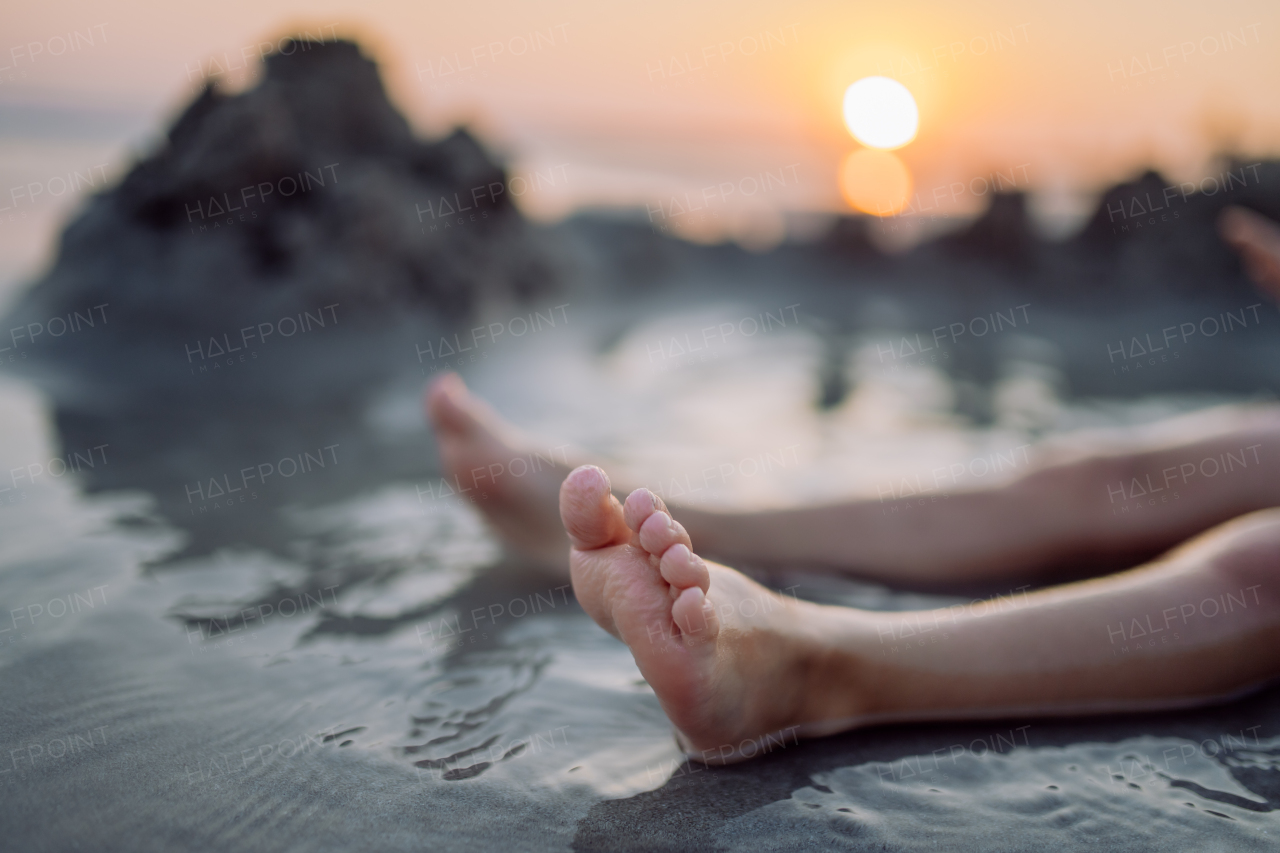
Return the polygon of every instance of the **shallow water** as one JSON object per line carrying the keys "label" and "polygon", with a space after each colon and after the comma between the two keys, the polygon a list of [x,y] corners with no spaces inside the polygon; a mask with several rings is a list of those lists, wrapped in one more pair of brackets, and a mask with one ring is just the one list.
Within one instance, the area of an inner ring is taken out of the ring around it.
{"label": "shallow water", "polygon": [[[603,633],[578,608],[564,577],[539,573],[507,557],[466,502],[442,491],[416,398],[426,370],[414,364],[369,402],[314,414],[209,399],[197,416],[156,403],[75,410],[82,389],[0,377],[0,626],[0,785],[6,786],[0,833],[22,849],[495,849],[683,849],[1020,850],[1273,849],[1280,830],[1280,689],[1216,708],[1167,715],[886,727],[790,746],[754,762],[718,769],[683,763],[659,706],[622,645]],[[941,373],[924,368],[889,369],[858,347],[849,353],[856,391],[831,413],[814,409],[820,344],[801,327],[676,355],[662,341],[755,310],[723,303],[684,315],[656,315],[599,344],[607,318],[585,318],[570,331],[501,350],[466,374],[480,392],[555,448],[568,441],[616,458],[616,467],[676,500],[762,506],[843,494],[904,494],[914,476],[942,465],[963,464],[965,483],[1014,473],[993,470],[1043,432],[1148,420],[1213,401],[1184,399],[1099,407],[1061,401],[1045,368],[1008,372],[992,428],[971,430],[951,415],[956,390]],[[886,610],[970,600],[901,592],[797,569],[767,577],[808,597]],[[206,481],[302,455],[297,475],[214,497]]]}

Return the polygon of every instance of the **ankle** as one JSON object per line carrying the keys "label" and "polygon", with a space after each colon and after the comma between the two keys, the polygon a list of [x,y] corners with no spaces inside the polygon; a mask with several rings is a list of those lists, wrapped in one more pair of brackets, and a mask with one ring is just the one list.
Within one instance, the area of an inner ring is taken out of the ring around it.
{"label": "ankle", "polygon": [[874,630],[859,611],[788,599],[788,603],[793,606],[792,637],[794,669],[800,676],[800,698],[795,711],[795,722],[817,724],[864,717],[879,712],[880,694],[875,683],[880,680],[880,666],[870,651],[870,643],[874,643]]}

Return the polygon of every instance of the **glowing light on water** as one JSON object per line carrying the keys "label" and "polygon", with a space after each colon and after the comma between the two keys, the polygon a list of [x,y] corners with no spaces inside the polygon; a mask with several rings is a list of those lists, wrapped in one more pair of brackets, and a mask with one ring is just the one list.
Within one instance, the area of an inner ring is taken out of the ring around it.
{"label": "glowing light on water", "polygon": [[898,213],[906,206],[913,184],[909,170],[896,155],[887,151],[868,149],[861,149],[847,156],[840,169],[839,184],[842,195],[851,206],[862,212],[879,216],[890,216]]}

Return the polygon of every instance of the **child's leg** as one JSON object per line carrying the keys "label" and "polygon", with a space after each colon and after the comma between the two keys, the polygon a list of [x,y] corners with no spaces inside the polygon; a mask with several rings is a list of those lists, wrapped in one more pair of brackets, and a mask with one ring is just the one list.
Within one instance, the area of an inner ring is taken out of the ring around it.
{"label": "child's leg", "polygon": [[[903,630],[912,625],[911,615],[875,614],[873,618],[882,652],[874,703],[864,713],[904,719],[1125,711],[1189,706],[1240,693],[1280,674],[1280,511],[1268,510],[1248,515],[1216,528],[1157,561],[1117,575],[1046,589],[1020,598],[914,615],[939,641],[920,633],[914,648],[907,648]],[[866,642],[860,625],[854,643]]]}
{"label": "child's leg", "polygon": [[[948,498],[909,507],[868,498],[835,504],[766,511],[718,512],[680,506],[677,513],[704,551],[721,559],[777,562],[806,561],[847,569],[890,582],[938,583],[989,580],[1005,576],[1024,578],[1067,557],[1159,551],[1239,514],[1280,503],[1280,408],[1223,409],[1117,437],[1082,437],[1033,449],[1030,472],[1014,483],[951,494]],[[452,373],[433,383],[427,399],[452,493],[476,503],[510,546],[563,569],[570,546],[555,512],[556,494],[573,465],[586,461],[569,449],[530,442],[469,391]],[[1215,458],[1220,471],[1200,465]]]}
{"label": "child's leg", "polygon": [[742,757],[760,749],[762,735],[790,730],[818,735],[878,722],[1172,708],[1229,696],[1280,674],[1280,510],[1254,513],[1217,528],[1152,564],[1116,575],[978,605],[932,611],[881,613],[812,604],[772,593],[731,569],[697,558],[689,535],[650,491],[636,490],[621,507],[601,470],[587,466],[570,473],[561,490],[560,511],[573,545],[571,564],[575,591],[584,608],[601,626],[624,641],[690,750],[709,760]]}
{"label": "child's leg", "polygon": [[721,513],[676,506],[680,519],[704,552],[725,560],[806,561],[841,567],[889,582],[937,583],[990,580],[1006,576],[1027,578],[1068,559],[1158,552],[1240,514],[1280,504],[1280,408],[1237,409],[1231,407],[1168,422],[1144,433],[1081,437],[1033,450],[1031,470],[1013,483],[955,493],[933,501],[886,502],[870,499],[765,512]]}

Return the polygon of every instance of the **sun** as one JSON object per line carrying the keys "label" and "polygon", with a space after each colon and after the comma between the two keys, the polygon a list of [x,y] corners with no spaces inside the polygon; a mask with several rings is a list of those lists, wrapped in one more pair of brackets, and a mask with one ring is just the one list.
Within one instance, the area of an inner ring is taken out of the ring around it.
{"label": "sun", "polygon": [[919,121],[917,105],[909,90],[899,82],[883,76],[872,76],[861,79],[849,86],[844,96],[843,112],[846,125],[855,138],[867,147],[885,150],[900,148],[915,138]]}

